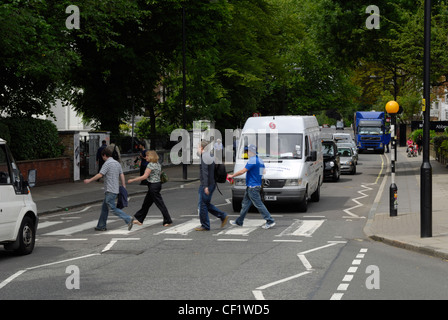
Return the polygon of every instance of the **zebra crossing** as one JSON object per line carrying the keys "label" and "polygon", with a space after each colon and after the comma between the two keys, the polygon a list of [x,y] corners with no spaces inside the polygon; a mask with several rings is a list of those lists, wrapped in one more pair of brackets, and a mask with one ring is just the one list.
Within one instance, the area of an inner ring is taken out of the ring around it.
{"label": "zebra crossing", "polygon": [[[192,218],[180,223],[175,223],[169,227],[162,227],[162,218],[147,218],[142,226],[134,225],[130,232],[127,226],[121,219],[111,218],[108,221],[108,230],[103,232],[95,232],[93,228],[97,225],[98,219],[73,224],[75,221],[66,221],[62,220],[50,221],[44,221],[38,224],[38,236],[52,237],[56,236],[60,237],[71,236],[78,234],[107,235],[130,235],[138,232],[144,229],[154,228],[154,236],[188,236],[196,228],[200,226],[199,218]],[[227,226],[223,229],[217,228],[210,231],[215,237],[223,237],[228,236],[241,238],[242,241],[258,231],[271,234],[278,239],[291,237],[295,238],[302,237],[311,237],[324,223],[327,219],[292,219],[289,225],[285,226],[277,220],[277,225],[272,229],[268,231],[262,229],[261,226],[265,224],[265,219],[252,219],[246,218],[243,226]],[[53,230],[56,226],[58,230]]]}

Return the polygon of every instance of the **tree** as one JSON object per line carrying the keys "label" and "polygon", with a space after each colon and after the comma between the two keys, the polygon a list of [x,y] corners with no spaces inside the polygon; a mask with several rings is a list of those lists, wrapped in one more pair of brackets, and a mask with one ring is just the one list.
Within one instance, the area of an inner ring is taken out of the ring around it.
{"label": "tree", "polygon": [[65,20],[64,15],[65,9],[62,4],[57,2],[35,1],[22,2],[18,1],[4,1],[0,6],[0,23],[2,30],[0,37],[0,110],[12,116],[29,117],[34,114],[52,115],[50,108],[56,99],[66,97],[71,92],[67,80],[71,66],[79,62],[75,53],[70,49],[66,35],[61,29]]}

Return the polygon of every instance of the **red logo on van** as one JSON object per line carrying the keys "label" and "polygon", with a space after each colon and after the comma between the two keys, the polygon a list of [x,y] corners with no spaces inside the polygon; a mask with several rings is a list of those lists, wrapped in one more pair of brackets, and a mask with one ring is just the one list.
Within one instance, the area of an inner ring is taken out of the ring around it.
{"label": "red logo on van", "polygon": [[269,125],[269,126],[271,129],[275,129],[276,127],[275,123],[271,122]]}

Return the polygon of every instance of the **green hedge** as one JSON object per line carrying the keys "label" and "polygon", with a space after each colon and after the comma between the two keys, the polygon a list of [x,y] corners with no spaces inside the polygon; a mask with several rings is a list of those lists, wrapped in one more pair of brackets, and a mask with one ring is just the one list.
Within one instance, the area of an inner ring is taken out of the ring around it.
{"label": "green hedge", "polygon": [[9,134],[9,137],[3,138],[8,141],[12,153],[16,160],[29,160],[55,158],[60,157],[63,153],[65,147],[61,145],[58,133],[57,128],[51,121],[32,118],[4,118],[0,120],[0,134]]}

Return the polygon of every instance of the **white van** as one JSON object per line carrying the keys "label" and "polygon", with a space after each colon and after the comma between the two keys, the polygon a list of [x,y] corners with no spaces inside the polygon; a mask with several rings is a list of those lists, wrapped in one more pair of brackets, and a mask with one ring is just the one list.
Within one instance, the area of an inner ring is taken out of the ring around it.
{"label": "white van", "polygon": [[3,244],[6,250],[11,250],[19,254],[30,254],[34,249],[38,218],[36,205],[33,201],[30,192],[29,187],[34,186],[36,174],[36,170],[30,170],[28,174],[28,181],[24,180],[10,152],[5,140],[0,138],[0,244]]}
{"label": "white van", "polygon": [[[242,130],[235,161],[234,172],[241,170],[247,163],[247,154],[245,150],[250,143],[257,146],[258,155],[266,165],[266,173],[263,177],[263,187],[265,203],[297,203],[299,211],[306,212],[308,204],[308,200],[319,201],[320,195],[320,187],[324,179],[322,145],[319,126],[317,120],[314,116],[270,116],[266,117],[252,117],[247,120]],[[234,179],[235,183],[232,188],[232,203],[234,211],[239,211],[246,187],[245,182],[245,174]]]}

